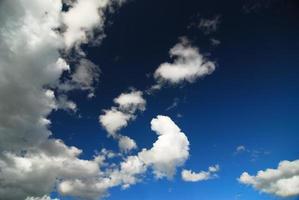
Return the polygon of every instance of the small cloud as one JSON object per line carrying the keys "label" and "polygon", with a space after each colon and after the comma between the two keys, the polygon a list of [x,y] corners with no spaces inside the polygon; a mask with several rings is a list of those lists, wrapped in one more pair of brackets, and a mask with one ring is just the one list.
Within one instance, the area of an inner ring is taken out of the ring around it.
{"label": "small cloud", "polygon": [[183,116],[183,115],[179,113],[175,116],[177,116],[177,118],[182,118]]}
{"label": "small cloud", "polygon": [[250,161],[255,161],[262,156],[267,155],[271,154],[270,153],[269,151],[263,150],[250,149],[244,146],[244,145],[241,145],[237,146],[234,152],[234,155],[238,155],[240,154],[247,153],[249,155],[250,159]]}
{"label": "small cloud", "polygon": [[207,35],[213,33],[217,31],[220,23],[220,17],[221,19],[220,15],[217,15],[217,16],[210,18],[202,18],[199,23],[197,27],[201,30],[203,31],[203,33]]}
{"label": "small cloud", "polygon": [[208,171],[201,171],[197,173],[190,170],[188,170],[184,169],[181,174],[183,180],[189,182],[194,182],[203,181],[215,178],[217,177],[217,174],[216,174],[220,169],[219,165],[217,164],[218,165],[210,166],[208,169]]}
{"label": "small cloud", "polygon": [[221,43],[221,41],[214,38],[211,38],[210,41],[211,45],[215,47],[220,45]]}
{"label": "small cloud", "polygon": [[246,147],[243,145],[241,145],[237,147],[235,151],[235,154],[237,154],[247,151]]}
{"label": "small cloud", "polygon": [[172,103],[169,107],[166,108],[166,111],[168,111],[177,107],[180,101],[180,99],[178,98],[174,98],[173,102]]}

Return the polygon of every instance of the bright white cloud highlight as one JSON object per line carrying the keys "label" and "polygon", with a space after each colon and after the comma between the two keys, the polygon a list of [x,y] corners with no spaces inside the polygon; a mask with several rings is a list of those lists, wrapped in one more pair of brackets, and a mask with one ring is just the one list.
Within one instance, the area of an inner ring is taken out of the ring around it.
{"label": "bright white cloud highlight", "polygon": [[[189,156],[189,142],[186,136],[170,118],[165,116],[159,116],[151,121],[151,129],[157,133],[158,138],[150,149],[144,149],[137,154],[125,157],[120,163],[110,163],[106,160],[112,157],[108,152],[102,151],[89,160],[79,159],[82,150],[75,147],[68,146],[61,141],[50,137],[52,133],[48,128],[51,123],[48,117],[53,110],[62,109],[77,110],[76,104],[67,98],[66,92],[72,89],[88,90],[92,97],[94,90],[94,83],[98,81],[99,75],[98,68],[81,54],[72,67],[61,56],[61,51],[69,52],[74,47],[79,48],[80,44],[88,42],[93,36],[92,30],[96,29],[100,31],[103,27],[104,11],[113,2],[108,0],[87,0],[69,1],[70,8],[67,12],[62,11],[62,2],[58,0],[5,0],[0,2],[0,158],[0,197],[7,200],[23,199],[32,200],[39,199],[50,200],[49,194],[56,189],[62,195],[74,196],[84,199],[98,199],[107,195],[110,188],[118,186],[126,188],[141,181],[147,170],[152,169],[156,177],[160,178],[164,177],[171,178],[175,173],[177,168],[183,165]],[[142,96],[143,92],[133,90],[122,94],[114,100],[117,106],[103,112],[99,119],[104,128],[112,135],[118,139],[121,150],[128,151],[137,147],[136,143],[128,137],[116,133],[134,119],[137,111],[145,111],[146,103]],[[190,54],[197,56],[196,51],[184,47],[177,47],[172,50],[172,54],[178,56],[175,63],[191,64],[184,59],[194,58]],[[70,73],[67,80],[60,80],[64,72]]]}
{"label": "bright white cloud highlight", "polygon": [[[158,138],[151,149],[144,149],[136,155],[132,156],[129,156],[122,161],[119,166],[109,166],[106,171],[101,172],[97,177],[86,179],[81,179],[79,178],[71,180],[62,181],[59,185],[58,189],[61,194],[66,195],[71,195],[87,199],[96,199],[107,196],[108,189],[112,187],[120,186],[125,189],[141,181],[147,170],[151,168],[157,178],[161,178],[165,177],[170,178],[175,174],[176,168],[182,166],[189,156],[189,143],[187,138],[184,133],[181,132],[179,127],[167,116],[156,116],[158,117],[151,120],[151,128],[159,135]],[[214,171],[211,167],[211,171]]]}
{"label": "bright white cloud highlight", "polygon": [[96,29],[100,30],[103,29],[105,19],[104,12],[106,8],[110,5],[111,1],[107,0],[78,0],[71,4],[70,3],[71,7],[68,12],[62,13],[62,20],[64,24],[65,24],[67,28],[63,35],[65,43],[67,49],[71,48],[82,43],[88,43],[89,39],[93,38],[94,33],[92,32]]}
{"label": "bright white cloud highlight", "polygon": [[184,181],[193,182],[203,181],[215,178],[216,176],[217,178],[217,174],[216,174],[220,169],[219,165],[214,165],[216,166],[210,166],[208,170],[209,171],[201,171],[197,173],[190,170],[185,170],[187,169],[182,170],[181,176]]}
{"label": "bright white cloud highlight", "polygon": [[180,43],[176,44],[169,52],[171,57],[175,57],[173,63],[163,63],[155,70],[154,76],[160,83],[164,83],[164,82],[172,84],[176,84],[181,83],[185,81],[190,82],[194,82],[198,78],[200,78],[210,74],[215,70],[215,64],[212,62],[207,60],[204,56],[200,54],[197,48],[190,45],[190,42],[186,38],[182,38]]}
{"label": "bright white cloud highlight", "polygon": [[294,161],[281,161],[276,169],[269,169],[258,171],[257,175],[250,175],[246,172],[243,173],[238,180],[241,183],[252,186],[254,188],[260,191],[282,197],[286,197],[297,196],[299,195],[299,159]]}
{"label": "bright white cloud highlight", "polygon": [[114,99],[114,103],[116,103],[119,107],[120,110],[134,112],[137,110],[143,111],[145,110],[146,102],[144,98],[142,97],[143,95],[144,94],[140,91],[134,91],[134,90],[128,93],[122,93],[121,95]]}
{"label": "bright white cloud highlight", "polygon": [[100,115],[99,117],[99,121],[101,124],[107,131],[110,135],[115,136],[116,132],[120,130],[122,128],[127,126],[129,120],[133,117],[131,114],[125,113],[116,109],[114,106],[111,110],[104,110],[104,114]]}
{"label": "bright white cloud highlight", "polygon": [[189,157],[189,142],[186,136],[174,122],[168,117],[159,115],[159,116],[151,121],[151,129],[156,132],[158,136],[158,140],[154,143],[152,148],[148,150],[144,148],[139,154],[140,159],[147,165],[152,166],[154,173],[157,178],[167,177],[170,178],[174,175],[178,166],[182,166]]}
{"label": "bright white cloud highlight", "polygon": [[145,110],[146,102],[141,91],[137,91],[133,90],[131,92],[125,93],[120,94],[117,98],[114,99],[115,104],[119,105],[116,107],[112,107],[111,109],[107,110],[103,110],[103,114],[99,116],[99,121],[101,125],[105,128],[108,133],[114,137],[116,137],[116,132],[117,132],[121,129],[127,126],[129,121],[135,119],[135,113],[138,111],[143,111]]}

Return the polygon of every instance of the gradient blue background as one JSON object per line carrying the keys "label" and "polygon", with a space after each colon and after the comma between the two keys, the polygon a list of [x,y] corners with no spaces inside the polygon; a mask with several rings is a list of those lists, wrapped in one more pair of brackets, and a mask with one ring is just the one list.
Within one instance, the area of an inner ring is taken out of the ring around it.
{"label": "gradient blue background", "polygon": [[[156,180],[151,176],[147,176],[143,182],[125,190],[114,188],[110,190],[111,196],[107,199],[116,200],[122,199],[139,200],[160,200],[164,199],[179,200],[183,199],[194,200],[269,200],[278,199],[270,195],[261,194],[250,187],[239,184],[237,179],[244,170],[254,175],[259,169],[276,168],[280,160],[294,160],[299,158],[299,115],[299,39],[299,12],[298,1],[286,0],[260,1],[262,4],[247,14],[242,7],[256,1],[221,1],[211,0],[207,1],[191,0],[137,0],[130,1],[108,18],[109,22],[106,27],[106,37],[100,46],[83,46],[88,58],[101,67],[102,72],[99,86],[96,91],[96,98],[87,99],[85,94],[74,92],[70,96],[78,105],[80,115],[59,111],[51,114],[53,136],[64,140],[66,144],[75,146],[83,150],[82,158],[91,159],[95,151],[104,148],[117,150],[117,143],[108,137],[97,121],[102,109],[110,108],[113,104],[112,100],[131,86],[143,91],[155,82],[148,74],[152,74],[161,62],[170,61],[168,51],[178,40],[179,36],[188,36],[201,52],[217,63],[216,72],[192,84],[186,84],[180,87],[169,87],[151,96],[147,96],[147,110],[121,132],[134,139],[140,148],[150,147],[156,139],[155,133],[150,130],[150,120],[158,114],[170,116],[188,137],[191,144],[190,157],[184,167],[195,171],[206,170],[210,165],[219,164],[221,168],[217,179],[194,183],[183,182],[180,177],[180,168],[173,180]],[[205,35],[199,29],[187,27],[193,22],[198,22],[201,17],[211,17],[221,15],[221,22],[216,33]],[[234,153],[238,145],[243,145],[250,151],[239,154]],[[209,41],[210,37],[222,41],[218,47],[213,47]],[[176,97],[180,102],[177,107],[167,110]],[[176,117],[179,113],[183,117]]]}

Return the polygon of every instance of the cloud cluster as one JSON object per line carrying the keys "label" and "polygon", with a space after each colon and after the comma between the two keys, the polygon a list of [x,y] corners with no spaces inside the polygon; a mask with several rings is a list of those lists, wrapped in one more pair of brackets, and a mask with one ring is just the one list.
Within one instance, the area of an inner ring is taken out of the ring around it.
{"label": "cloud cluster", "polygon": [[[68,146],[61,141],[51,137],[52,133],[49,129],[51,122],[48,118],[52,111],[59,109],[77,111],[76,103],[68,99],[67,92],[76,89],[88,91],[90,97],[94,95],[94,88],[99,79],[99,68],[93,63],[87,59],[79,46],[94,38],[94,29],[100,32],[104,29],[105,12],[114,3],[119,3],[123,1],[103,0],[67,0],[63,1],[59,0],[5,0],[0,2],[0,160],[0,197],[7,200],[25,199],[30,200],[50,200],[49,194],[55,189],[62,195],[75,196],[84,199],[98,199],[107,195],[109,188],[119,186],[126,188],[142,180],[147,170],[151,168],[157,178],[165,177],[170,178],[175,174],[177,167],[182,166],[189,156],[189,142],[186,136],[170,118],[165,116],[159,116],[151,121],[151,129],[157,133],[158,138],[150,149],[142,149],[139,153],[125,157],[119,164],[107,162],[112,155],[106,151],[102,151],[90,160],[85,160],[80,158],[82,151],[76,147]],[[133,90],[114,99],[116,106],[104,112],[99,118],[100,122],[110,135],[118,139],[121,150],[127,152],[137,147],[135,141],[118,133],[120,129],[126,126],[130,120],[134,120],[137,112],[145,111],[146,104],[141,91]],[[171,50],[171,54],[178,57],[173,64],[168,64],[176,68],[179,63],[188,71],[192,64],[196,64],[197,68],[203,64],[207,68],[211,68],[209,62],[205,62],[196,49],[184,44],[179,44]],[[174,83],[202,76],[208,72],[196,72],[196,76],[184,71],[183,75],[176,75],[177,78],[170,78]],[[158,79],[170,79],[162,71]],[[63,9],[63,2],[68,4],[67,9]]]}
{"label": "cloud cluster", "polygon": [[195,182],[207,180],[212,179],[218,176],[217,175],[216,173],[220,170],[219,164],[214,166],[210,166],[208,170],[209,171],[201,171],[197,173],[190,170],[188,170],[184,169],[181,173],[182,178],[184,181],[191,182]]}
{"label": "cloud cluster", "polygon": [[113,107],[108,110],[103,110],[103,114],[99,115],[99,121],[103,128],[108,132],[109,136],[111,136],[119,141],[119,145],[120,149],[127,152],[137,147],[134,140],[126,136],[122,136],[119,132],[120,130],[128,125],[129,121],[136,119],[136,112],[138,111],[143,112],[146,108],[146,102],[141,91],[132,90],[131,92],[125,93],[120,94],[117,98],[114,99],[114,103],[118,106]]}
{"label": "cloud cluster", "polygon": [[121,162],[119,166],[111,166],[106,169],[106,171],[102,171],[99,175],[88,179],[81,179],[79,178],[70,180],[62,181],[59,185],[58,189],[61,194],[77,196],[82,198],[91,199],[96,199],[107,195],[107,190],[112,187],[119,186],[125,189],[141,181],[146,171],[147,171],[150,167],[157,178],[161,178],[165,177],[170,178],[175,174],[177,167],[182,166],[189,156],[189,142],[185,134],[181,132],[179,127],[167,116],[156,116],[158,117],[151,120],[151,129],[156,132],[159,136],[151,149],[144,149],[135,155],[128,156],[126,159]]}
{"label": "cloud cluster", "polygon": [[246,172],[243,173],[238,180],[239,182],[244,184],[249,185],[262,192],[269,193],[277,196],[284,197],[288,197],[295,196],[299,195],[299,160],[295,160],[293,161],[281,161],[276,169],[269,169],[258,171],[257,175],[250,175]]}
{"label": "cloud cluster", "polygon": [[172,64],[167,62],[161,64],[156,70],[154,74],[155,79],[161,84],[165,83],[174,84],[178,84],[186,81],[189,82],[193,82],[197,79],[203,77],[212,73],[215,69],[215,64],[207,59],[199,53],[199,50],[195,47],[191,46],[191,45],[187,38],[182,38],[180,42],[170,49],[170,56],[175,58]]}

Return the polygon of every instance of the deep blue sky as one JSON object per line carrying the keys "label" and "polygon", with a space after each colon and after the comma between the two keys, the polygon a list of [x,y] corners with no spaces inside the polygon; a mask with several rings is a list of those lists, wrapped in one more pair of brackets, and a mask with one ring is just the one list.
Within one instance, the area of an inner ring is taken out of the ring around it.
{"label": "deep blue sky", "polygon": [[[233,1],[165,0],[135,0],[127,3],[108,18],[109,22],[106,28],[106,37],[100,46],[84,46],[87,57],[101,67],[100,83],[96,91],[96,98],[86,99],[85,95],[74,93],[69,97],[78,104],[80,119],[76,115],[60,111],[52,114],[52,129],[55,137],[63,139],[67,145],[74,145],[84,150],[82,158],[90,158],[99,148],[117,149],[117,142],[106,137],[106,133],[97,122],[102,109],[109,108],[113,105],[113,99],[130,87],[143,90],[155,82],[148,74],[152,74],[161,62],[169,61],[168,51],[178,40],[179,36],[187,36],[201,52],[217,63],[216,72],[192,84],[186,84],[181,87],[170,87],[147,97],[147,110],[121,132],[135,140],[140,148],[151,146],[156,136],[150,129],[150,120],[158,114],[168,115],[174,120],[188,137],[191,144],[190,157],[185,166],[196,171],[205,170],[211,165],[218,163],[221,167],[219,178],[207,181],[194,183],[183,182],[179,177],[180,173],[171,181],[148,178],[142,183],[125,190],[113,188],[109,199],[152,200],[169,199],[178,200],[182,199],[195,200],[232,200],[237,199],[248,200],[257,199],[268,200],[277,198],[270,195],[261,194],[249,187],[239,184],[236,180],[244,170],[254,174],[259,170],[276,166],[280,160],[294,160],[299,158],[299,127],[298,123],[299,97],[299,42],[298,3],[294,1],[276,1],[268,6],[267,1],[260,1],[265,4],[247,14],[242,8],[248,1],[237,0]],[[187,28],[191,24],[199,21],[200,17],[209,18],[220,14],[221,22],[217,31],[207,36],[196,28]],[[238,145],[243,145],[251,151],[235,155],[235,150]],[[209,38],[216,38],[222,42],[217,48],[210,45]],[[179,101],[178,107],[167,110],[176,97]],[[179,113],[183,117],[176,117]]]}

